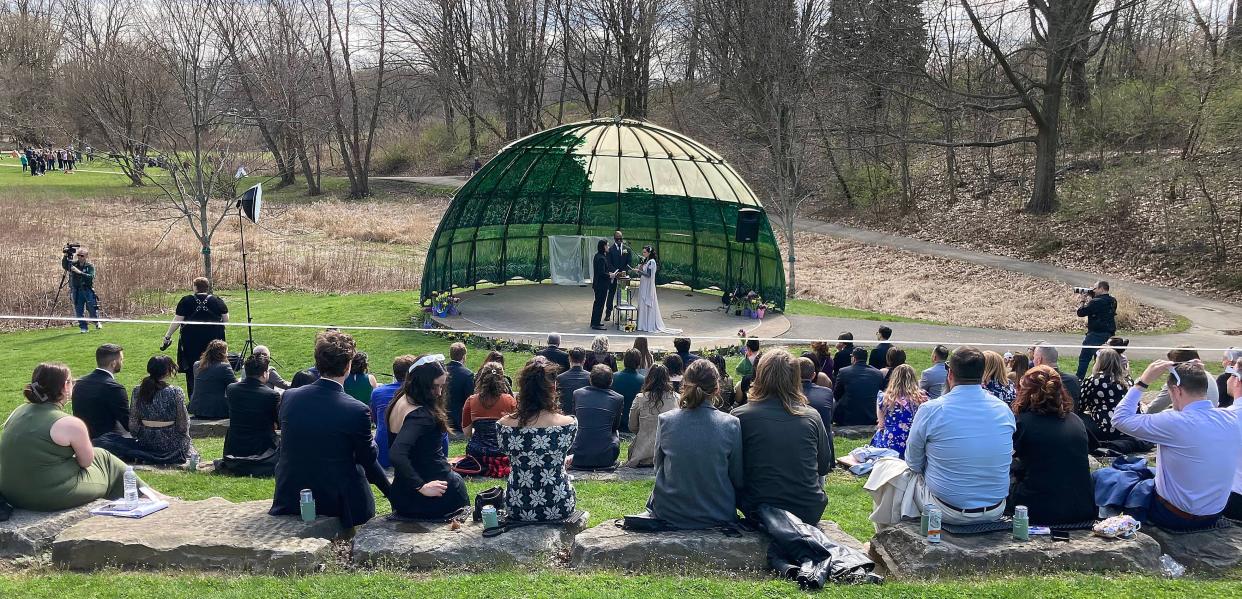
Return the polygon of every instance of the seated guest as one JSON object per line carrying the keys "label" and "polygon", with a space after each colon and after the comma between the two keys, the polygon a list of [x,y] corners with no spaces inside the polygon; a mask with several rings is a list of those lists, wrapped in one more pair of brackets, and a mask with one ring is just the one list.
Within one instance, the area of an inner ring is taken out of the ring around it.
{"label": "seated guest", "polygon": [[300,492],[305,488],[311,490],[319,515],[338,517],[343,528],[350,529],[374,517],[375,505],[370,483],[387,496],[390,484],[377,460],[377,450],[372,439],[369,411],[344,392],[343,383],[349,372],[356,348],[353,338],[345,333],[330,331],[317,335],[314,352],[316,368],[322,377],[309,385],[287,391],[282,398],[279,411],[281,438],[273,504],[268,513],[275,515],[296,515],[300,513]]}
{"label": "seated guest", "polygon": [[649,348],[648,338],[641,336],[634,338],[633,348],[639,352],[640,358],[638,369],[641,374],[645,374],[655,362]]}
{"label": "seated guest", "polygon": [[852,332],[847,332],[839,333],[836,345],[837,350],[833,357],[833,373],[830,377],[835,381],[838,377],[838,373],[843,369],[850,366],[853,360],[853,351],[855,347],[852,341],[853,337]]}
{"label": "seated guest", "polygon": [[1009,365],[1007,374],[1008,380],[1016,386],[1018,381],[1020,381],[1022,377],[1031,367],[1030,357],[1024,353],[1019,353],[1014,355]]}
{"label": "seated guest", "polygon": [[630,444],[627,461],[623,465],[627,467],[652,467],[655,450],[656,428],[660,415],[677,407],[678,396],[673,390],[672,385],[667,369],[662,365],[653,365],[645,379],[642,391],[635,399],[633,407],[628,416],[628,427],[636,435]]}
{"label": "seated guest", "polygon": [[[1242,460],[1240,460],[1234,476],[1228,501],[1222,515],[1232,520],[1242,520]],[[1242,397],[1242,373],[1242,356],[1233,363],[1233,374],[1228,381],[1230,396],[1237,398]],[[1242,419],[1242,402],[1232,404],[1228,409],[1232,411]]]}
{"label": "seated guest", "polygon": [[261,345],[256,345],[252,351],[252,355],[258,355],[266,357],[269,364],[269,371],[267,377],[267,386],[271,388],[283,390],[290,388],[290,383],[284,380],[275,368],[270,365],[272,359],[270,350],[267,346]]}
{"label": "seated guest", "polygon": [[74,386],[70,370],[64,364],[44,363],[37,366],[23,392],[27,402],[17,407],[9,416],[0,431],[0,494],[14,507],[37,511],[58,511],[80,506],[98,499],[120,499],[124,493],[123,477],[127,465],[107,451],[92,446],[88,429],[84,421],[63,411],[64,404],[70,397]]}
{"label": "seated guest", "polygon": [[516,411],[516,401],[510,393],[503,366],[495,363],[482,365],[477,374],[475,393],[468,398],[463,408],[461,426],[467,441],[466,456],[474,459],[480,468],[478,475],[497,478],[508,476],[510,461],[498,444],[496,429],[497,420]]}
{"label": "seated guest", "polygon": [[[1172,400],[1168,384],[1165,384],[1160,391],[1146,407],[1146,413],[1155,414],[1169,409],[1172,405]],[[1188,347],[1181,347],[1169,351],[1166,355],[1169,361],[1179,363],[1200,360],[1200,356],[1196,350]],[[1210,385],[1204,397],[1215,407],[1219,407],[1219,391],[1216,385]]]}
{"label": "seated guest", "polygon": [[960,347],[949,358],[948,393],[922,404],[915,413],[908,437],[904,464],[900,464],[901,472],[895,473],[884,460],[875,466],[864,488],[871,492],[877,509],[870,517],[878,529],[898,523],[901,515],[914,516],[919,514],[898,514],[881,506],[890,506],[912,493],[920,513],[928,503],[942,510],[943,523],[966,524],[995,521],[1003,516],[1010,485],[1009,474],[1016,420],[1009,407],[981,387],[986,362],[982,351],[972,347]]}
{"label": "seated guest", "polygon": [[569,360],[567,352],[560,348],[561,340],[559,333],[550,333],[547,338],[547,346],[535,354],[544,357],[559,367],[559,371],[562,372],[569,369]]}
{"label": "seated guest", "polygon": [[115,374],[121,371],[124,359],[123,347],[113,344],[105,344],[98,347],[95,352],[97,368],[73,385],[72,398],[72,414],[86,424],[91,439],[96,439],[107,433],[128,434],[130,419],[129,400],[124,386],[116,381]]}
{"label": "seated guest", "polygon": [[674,391],[680,392],[680,385],[686,365],[678,354],[669,354],[663,359],[662,364],[668,371],[669,375]]}
{"label": "seated guest", "polygon": [[814,383],[812,378],[819,374],[811,358],[802,357],[797,360],[800,373],[802,394],[806,397],[808,406],[815,410],[819,414],[827,432],[830,443],[830,449],[833,438],[831,427],[835,405],[835,399],[832,390]]}
{"label": "seated guest", "polygon": [[691,342],[689,338],[679,337],[674,339],[673,343],[676,355],[681,359],[684,368],[694,361],[699,359],[699,356],[690,352]]}
{"label": "seated guest", "polygon": [[590,377],[583,367],[586,351],[579,347],[574,347],[569,352],[569,359],[570,365],[569,369],[556,375],[557,388],[560,394],[561,409],[563,414],[574,414],[574,395],[577,390],[587,387],[590,383]]}
{"label": "seated guest", "polygon": [[823,372],[819,355],[814,352],[809,351],[801,353],[801,357],[810,360],[815,369],[814,378],[812,382],[816,385],[830,389],[832,388],[832,382],[830,377]]}
{"label": "seated guest", "polygon": [[679,408],[660,415],[656,435],[654,461],[656,480],[646,508],[652,516],[678,529],[701,529],[730,524],[736,521],[736,492],[744,485],[743,446],[740,421],[735,417],[714,409],[713,404],[718,403],[719,379],[715,367],[704,360],[698,360],[689,367],[683,380],[683,392],[679,401]]}
{"label": "seated guest", "polygon": [[1229,381],[1237,371],[1234,365],[1239,358],[1242,358],[1242,348],[1230,347],[1224,354],[1222,361],[1224,372],[1216,378],[1216,383],[1218,390],[1218,406],[1224,408],[1232,406],[1236,397],[1229,392],[1228,383]]}
{"label": "seated guest", "polygon": [[475,373],[465,366],[467,348],[463,343],[455,342],[449,347],[449,362],[445,365],[449,378],[447,412],[451,428],[455,431],[460,430],[464,405],[469,396],[473,394],[477,384]]}
{"label": "seated guest", "polygon": [[798,364],[788,352],[781,348],[766,353],[758,362],[748,402],[732,411],[732,415],[740,420],[743,448],[744,483],[737,497],[739,509],[750,516],[763,503],[788,511],[810,525],[817,524],[827,504],[821,477],[830,472],[833,466],[832,452],[826,427],[816,411],[806,406],[806,399],[799,390],[798,382],[800,371]]}
{"label": "seated guest", "polygon": [[609,337],[605,335],[598,335],[593,338],[591,352],[588,353],[584,364],[584,369],[589,371],[597,364],[606,364],[614,373],[617,369],[617,363],[615,358],[609,351]]}
{"label": "seated guest", "polygon": [[983,389],[1010,406],[1016,396],[1015,386],[1009,379],[1006,370],[1003,357],[995,351],[984,350],[985,367],[983,379]]}
{"label": "seated guest", "polygon": [[934,399],[943,394],[948,372],[947,363],[949,352],[945,345],[937,345],[932,351],[932,366],[922,371],[919,381],[919,387],[926,395],[927,399]]}
{"label": "seated guest", "polygon": [[645,372],[640,373],[639,368],[642,363],[642,356],[640,350],[631,347],[623,356],[623,369],[615,374],[612,389],[620,394],[623,398],[622,423],[622,432],[633,432],[629,427],[629,417],[635,397],[642,389],[645,378]]}
{"label": "seated guest", "polygon": [[570,469],[603,469],[615,467],[620,449],[619,430],[622,401],[621,396],[611,389],[613,373],[606,365],[598,364],[590,371],[590,385],[574,392],[575,415],[578,426],[578,433],[573,442]]}
{"label": "seated guest", "polygon": [[[833,364],[833,358],[830,346],[827,342],[823,341],[811,342],[811,349],[812,359],[817,365],[821,373],[823,373],[830,381],[836,373]],[[831,383],[826,385],[819,382],[817,376],[817,384],[831,387]]]}
{"label": "seated guest", "polygon": [[374,376],[369,373],[369,366],[368,355],[364,352],[359,351],[355,355],[351,364],[351,372],[344,385],[346,393],[364,405],[369,406],[371,394],[378,384]]}
{"label": "seated guest", "polygon": [[889,340],[892,334],[892,328],[885,326],[881,326],[877,328],[876,337],[879,342],[871,351],[867,360],[867,364],[877,369],[885,368],[888,351],[892,346]]}
{"label": "seated guest", "polygon": [[727,413],[740,404],[735,404],[735,392],[733,380],[728,376],[724,358],[718,354],[710,357],[709,360],[715,367],[719,375],[719,395],[717,409],[723,412]]}
{"label": "seated guest", "polygon": [[411,366],[403,385],[387,408],[385,418],[390,432],[389,451],[395,474],[388,497],[396,515],[407,518],[434,519],[446,518],[470,503],[464,480],[450,468],[442,449],[441,435],[449,430],[445,408],[445,399],[449,378],[447,371],[438,360],[443,356],[422,356]]}
{"label": "seated guest", "polygon": [[[1151,363],[1113,411],[1112,420],[1115,429],[1138,439],[1155,443],[1157,464],[1154,493],[1147,508],[1147,523],[1173,531],[1212,528],[1227,504],[1239,464],[1238,447],[1242,447],[1242,432],[1236,411],[1214,409],[1207,398],[1208,390],[1216,388],[1200,363],[1158,360]],[[1165,373],[1169,374],[1166,386],[1173,408],[1159,413],[1136,413],[1141,393]]]}
{"label": "seated guest", "polygon": [[290,383],[289,388],[299,388],[313,383],[319,379],[320,375],[319,370],[313,366],[310,368],[296,372]]}
{"label": "seated guest", "polygon": [[1112,440],[1121,436],[1113,427],[1111,419],[1112,412],[1121,401],[1130,387],[1130,375],[1123,366],[1121,356],[1112,348],[1103,348],[1097,351],[1093,375],[1082,383],[1082,401],[1079,412],[1090,435],[1098,440]]}
{"label": "seated guest", "polygon": [[569,518],[576,510],[576,494],[564,465],[577,432],[575,419],[559,413],[555,379],[559,367],[542,356],[535,356],[518,372],[517,412],[498,420],[498,436],[501,446],[510,457],[511,471],[507,479],[506,506],[506,519],[510,521],[557,521]]}
{"label": "seated guest", "polygon": [[885,359],[885,367],[880,370],[884,377],[884,385],[887,386],[892,370],[898,366],[906,363],[907,356],[905,351],[896,347],[890,347],[887,351]]}
{"label": "seated guest", "polygon": [[266,354],[254,353],[245,360],[243,367],[244,379],[229,386],[225,392],[230,415],[229,426],[224,439],[223,456],[244,457],[259,456],[279,447],[279,438],[276,432],[279,425],[279,414],[280,394],[268,385],[272,370]]}
{"label": "seated guest", "polygon": [[834,413],[835,424],[844,426],[849,425],[876,425],[876,403],[879,392],[883,389],[884,377],[879,370],[867,364],[867,350],[857,347],[853,350],[853,364],[838,371],[835,384],[834,395],[836,402]]}
{"label": "seated guest", "polygon": [[1041,342],[1034,347],[1033,360],[1034,365],[1046,365],[1056,370],[1066,391],[1074,402],[1076,412],[1081,404],[1081,380],[1075,375],[1061,370],[1058,364],[1059,354],[1058,349]]}
{"label": "seated guest", "polygon": [[760,356],[760,344],[758,339],[747,339],[745,343],[742,357],[735,369],[735,373],[742,377],[753,374],[755,364],[758,360]]}
{"label": "seated guest", "polygon": [[208,345],[199,360],[194,363],[192,375],[195,381],[189,405],[189,412],[198,418],[220,419],[229,418],[228,408],[225,393],[227,387],[236,381],[234,372],[229,362],[227,344],[221,340],[213,340]]}
{"label": "seated guest", "polygon": [[1097,514],[1089,462],[1089,435],[1081,419],[1072,412],[1073,404],[1055,371],[1045,365],[1029,369],[1020,382],[1012,408],[1016,416],[1016,428],[1013,438],[1014,454],[1011,467],[1012,482],[1008,499],[1009,511],[1019,504],[1028,507],[1030,524],[1047,525],[1069,524],[1094,520]]}
{"label": "seated guest", "polygon": [[189,435],[189,422],[184,391],[168,381],[177,375],[176,364],[171,357],[160,354],[149,359],[146,370],[148,374],[133,391],[129,428],[140,450],[147,452],[159,463],[173,464],[187,462],[193,449]]}
{"label": "seated guest", "polygon": [[393,382],[376,388],[372,395],[370,405],[371,418],[376,427],[375,434],[375,439],[378,450],[378,462],[385,468],[391,467],[391,462],[388,455],[388,442],[389,438],[387,424],[383,416],[387,411],[387,407],[397,392],[403,384],[411,365],[417,360],[416,356],[406,354],[394,359],[392,367]]}
{"label": "seated guest", "polygon": [[927,400],[927,396],[915,381],[915,370],[907,364],[903,364],[893,370],[888,384],[877,406],[877,420],[879,427],[869,444],[874,447],[894,449],[904,459],[911,425],[918,408]]}

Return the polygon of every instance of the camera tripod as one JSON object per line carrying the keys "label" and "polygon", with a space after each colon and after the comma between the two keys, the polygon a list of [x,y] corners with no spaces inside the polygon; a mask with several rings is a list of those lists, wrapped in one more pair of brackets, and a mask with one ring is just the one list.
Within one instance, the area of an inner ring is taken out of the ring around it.
{"label": "camera tripod", "polygon": [[[48,315],[49,319],[44,321],[45,325],[44,328],[50,328],[53,321],[49,318],[55,315],[57,309],[59,304],[59,300],[68,281],[68,270],[63,268],[61,278],[59,283],[52,303],[49,309]],[[92,294],[94,298],[95,313],[97,318],[106,318],[107,315],[102,306],[98,294],[92,289]]]}

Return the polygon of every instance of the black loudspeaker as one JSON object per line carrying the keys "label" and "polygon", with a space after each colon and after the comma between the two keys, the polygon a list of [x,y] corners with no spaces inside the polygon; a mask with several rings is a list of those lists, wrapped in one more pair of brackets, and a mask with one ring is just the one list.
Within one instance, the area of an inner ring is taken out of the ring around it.
{"label": "black loudspeaker", "polygon": [[261,184],[257,184],[245,192],[238,201],[238,205],[245,217],[255,223],[259,221],[262,201],[262,189]]}
{"label": "black loudspeaker", "polygon": [[739,243],[747,243],[757,241],[761,214],[759,210],[748,208],[738,208],[735,232],[735,241]]}

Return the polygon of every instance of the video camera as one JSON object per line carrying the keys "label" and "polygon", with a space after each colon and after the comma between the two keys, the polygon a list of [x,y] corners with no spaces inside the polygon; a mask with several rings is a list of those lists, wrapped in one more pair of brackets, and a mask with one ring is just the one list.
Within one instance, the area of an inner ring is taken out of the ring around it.
{"label": "video camera", "polygon": [[1093,288],[1079,287],[1072,287],[1073,291],[1078,294],[1083,295],[1094,298],[1095,296],[1095,292]]}
{"label": "video camera", "polygon": [[62,250],[64,257],[70,261],[75,260],[77,251],[81,248],[81,244],[79,243],[68,242]]}

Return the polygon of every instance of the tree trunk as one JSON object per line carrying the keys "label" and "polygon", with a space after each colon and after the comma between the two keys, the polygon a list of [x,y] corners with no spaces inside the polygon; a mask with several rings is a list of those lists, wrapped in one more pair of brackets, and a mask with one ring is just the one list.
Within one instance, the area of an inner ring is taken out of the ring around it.
{"label": "tree trunk", "polygon": [[[1056,193],[1056,180],[1057,154],[1059,147],[1059,120],[1062,98],[1062,85],[1059,78],[1047,76],[1044,90],[1041,114],[1042,118],[1037,124],[1036,157],[1033,192],[1025,211],[1036,214],[1048,214],[1056,211],[1058,204]],[[1048,61],[1047,69],[1050,73],[1061,71],[1061,61],[1054,58]]]}
{"label": "tree trunk", "polygon": [[785,232],[787,248],[786,251],[788,266],[787,293],[786,301],[794,299],[796,295],[796,262],[795,245],[794,241],[796,214],[786,214],[783,219],[785,226]]}

